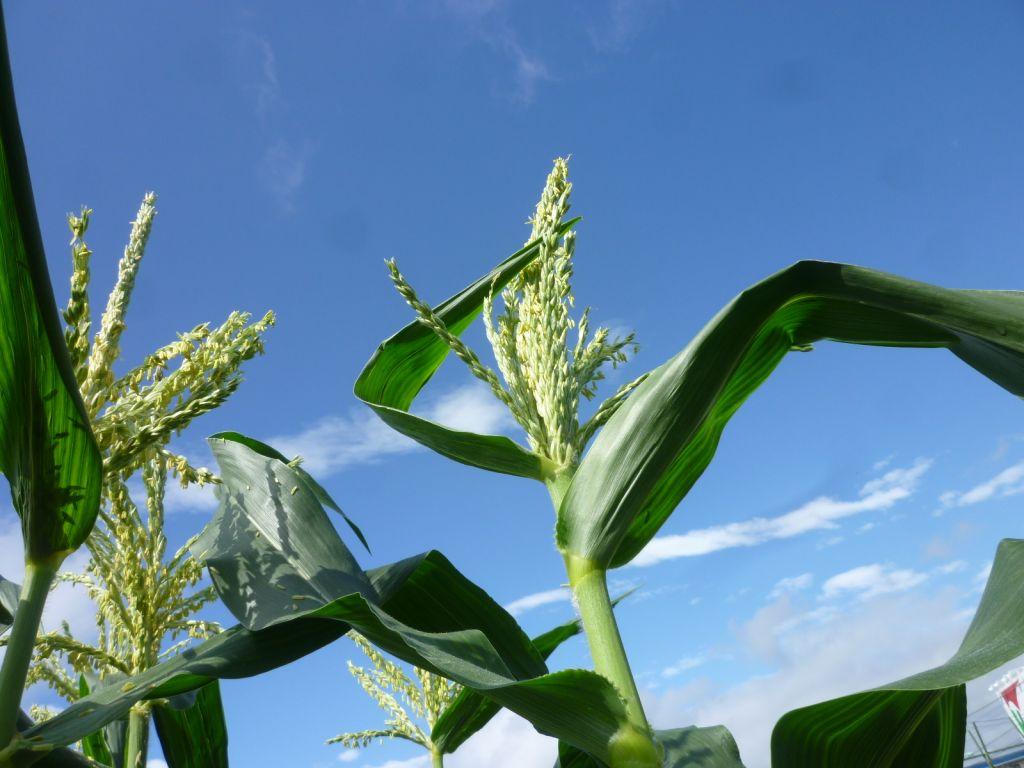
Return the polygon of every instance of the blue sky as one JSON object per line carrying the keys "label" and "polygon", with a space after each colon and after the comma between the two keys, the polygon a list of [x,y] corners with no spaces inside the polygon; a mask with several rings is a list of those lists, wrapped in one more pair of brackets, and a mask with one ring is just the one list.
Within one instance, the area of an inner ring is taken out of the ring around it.
{"label": "blue sky", "polygon": [[[1024,288],[1024,149],[1019,138],[1024,115],[1024,12],[1018,3],[834,3],[532,2],[451,0],[447,2],[341,3],[9,4],[7,21],[20,114],[53,278],[63,301],[68,271],[66,212],[91,205],[94,289],[111,283],[132,215],[146,189],[160,194],[158,215],[123,347],[130,362],[200,321],[218,321],[232,309],[277,310],[279,323],[231,404],[196,425],[180,446],[202,460],[204,435],[231,427],[299,452],[365,530],[375,550],[366,567],[438,547],[537,632],[570,617],[546,494],[540,485],[463,467],[394,439],[351,396],[351,383],[376,344],[410,318],[389,285],[382,260],[393,256],[427,299],[443,299],[517,248],[552,157],[571,152],[575,213],[581,213],[575,293],[602,323],[636,330],[643,349],[621,378],[653,367],[675,352],[737,291],[798,258],[850,261],[953,287]],[[614,583],[639,590],[618,612],[652,720],[661,727],[724,722],[734,728],[750,768],[766,765],[769,727],[785,708],[885,682],[943,659],[958,644],[998,539],[1019,534],[1019,492],[1024,490],[1024,438],[1018,401],[945,353],[823,346],[789,359],[729,424],[715,462],[636,566],[615,572]],[[344,641],[266,677],[223,685],[237,765],[414,766],[409,745],[375,746],[356,756],[322,742],[339,731],[376,725],[376,711],[344,670],[355,649]],[[551,744],[504,716],[451,765],[550,765]],[[516,433],[455,362],[448,363],[423,396],[426,411]],[[199,530],[211,512],[207,499],[189,496],[168,519],[175,541]],[[18,568],[13,512],[0,510],[0,569],[9,576]],[[555,666],[587,664],[585,644],[576,640],[554,657]],[[89,624],[81,603],[66,595],[53,603],[49,621],[69,612]]]}

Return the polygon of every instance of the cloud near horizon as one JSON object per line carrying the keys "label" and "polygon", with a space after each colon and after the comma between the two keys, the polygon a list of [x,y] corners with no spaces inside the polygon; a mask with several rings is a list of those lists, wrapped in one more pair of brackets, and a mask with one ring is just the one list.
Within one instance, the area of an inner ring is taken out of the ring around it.
{"label": "cloud near horizon", "polygon": [[[366,407],[346,414],[326,416],[296,434],[271,437],[266,441],[287,456],[302,455],[304,468],[319,479],[353,466],[376,462],[386,457],[421,449],[419,444],[392,429]],[[415,412],[420,416],[453,429],[484,434],[502,434],[513,425],[511,416],[484,385],[475,382],[458,388],[436,398],[424,410]]]}
{"label": "cloud near horizon", "polygon": [[888,509],[911,496],[916,491],[920,480],[932,466],[932,459],[919,458],[910,467],[893,469],[863,485],[856,500],[842,500],[827,496],[820,496],[785,514],[771,518],[757,517],[743,521],[693,530],[683,534],[655,537],[630,564],[637,567],[646,567],[671,559],[700,556],[730,548],[755,546],[769,541],[789,538],[813,531],[837,528],[840,520],[861,513]]}
{"label": "cloud near horizon", "polygon": [[1005,469],[990,479],[971,488],[965,492],[947,491],[942,494],[939,499],[944,508],[971,506],[995,498],[1002,498],[1016,495],[1024,492],[1024,460]]}

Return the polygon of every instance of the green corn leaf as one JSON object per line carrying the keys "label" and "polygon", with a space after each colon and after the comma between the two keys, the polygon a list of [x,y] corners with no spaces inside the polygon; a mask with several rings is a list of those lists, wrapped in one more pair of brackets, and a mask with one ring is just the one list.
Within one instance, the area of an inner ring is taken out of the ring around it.
{"label": "green corn leaf", "polygon": [[[501,709],[501,704],[473,690],[464,688],[441,714],[431,730],[430,739],[436,748],[445,754],[454,752],[469,738],[485,726]],[[561,644],[582,632],[581,622],[577,619],[558,626],[532,639],[532,644],[542,659],[546,661]]]}
{"label": "green corn leaf", "polygon": [[194,549],[205,558],[221,598],[242,623],[116,687],[100,689],[24,735],[43,746],[67,745],[126,713],[136,701],[166,697],[195,689],[215,679],[249,676],[283,665],[329,643],[353,627],[384,650],[412,664],[455,680],[529,719],[537,729],[605,759],[609,743],[626,718],[623,703],[609,682],[593,672],[577,670],[548,673],[541,655],[507,612],[458,572],[442,555],[432,552],[363,573],[354,562],[311,490],[286,463],[255,451],[239,441],[223,438],[210,441],[222,473],[221,506]]}
{"label": "green corn leaf", "polygon": [[880,688],[798,709],[784,715],[776,725],[772,738],[773,765],[777,768],[843,768],[868,765],[883,768],[912,765],[918,768],[960,768],[965,740],[966,706],[963,684],[992,671],[1024,653],[1024,540],[1002,540],[981,603],[958,651],[943,665]]}
{"label": "green corn leaf", "polygon": [[[370,547],[363,533],[356,523],[347,515],[328,493],[313,477],[300,466],[295,466],[295,472],[312,492],[320,504],[334,511],[340,515],[359,540],[366,550],[370,552]],[[236,432],[222,432],[212,435],[210,439],[225,439],[239,442],[266,457],[276,459],[286,463],[290,460],[270,446],[252,438]]]}
{"label": "green corn leaf", "polygon": [[[428,328],[414,321],[380,344],[358,377],[354,389],[355,394],[372,408],[389,426],[441,454],[463,463],[502,473],[540,479],[544,476],[540,459],[507,437],[456,431],[409,413],[413,401],[449,354],[449,347]],[[538,246],[535,241],[513,254],[487,274],[433,309],[455,335],[461,334],[481,312],[483,301],[491,290],[499,291],[537,256]],[[561,231],[567,231],[578,222],[578,218],[565,222]]]}
{"label": "green corn leaf", "polygon": [[195,696],[184,702],[185,706],[177,706],[174,698],[167,705],[158,705],[153,710],[153,719],[163,754],[169,768],[226,768],[228,764],[228,735],[218,682],[213,682],[199,689]]}
{"label": "green corn leaf", "polygon": [[14,615],[18,606],[21,587],[17,584],[6,579],[0,575],[0,637],[13,625]]}
{"label": "green corn leaf", "polygon": [[3,23],[0,18],[0,233],[0,393],[0,469],[10,483],[14,506],[21,520],[26,557],[36,562],[58,559],[80,546],[91,529],[98,511],[102,464],[71,367],[48,274],[17,115]]}
{"label": "green corn leaf", "polygon": [[[692,727],[655,732],[656,739],[664,749],[664,768],[743,768],[738,748],[730,732],[724,726]],[[559,743],[559,755],[553,768],[602,768],[602,764],[590,756],[564,743]]]}
{"label": "green corn leaf", "polygon": [[627,563],[647,544],[710,463],[725,425],[748,396],[767,378],[789,350],[823,339],[860,344],[914,347],[944,347],[1016,396],[1024,395],[1024,294],[1017,292],[950,290],[850,265],[802,261],[747,289],[729,304],[680,353],[653,371],[605,426],[574,476],[559,512],[557,539],[562,551],[613,568]]}
{"label": "green corn leaf", "polygon": [[[81,741],[82,752],[86,757],[108,766],[116,766],[115,759],[106,737],[104,728],[87,735]],[[90,686],[84,675],[79,675],[79,697],[86,697],[91,693]]]}
{"label": "green corn leaf", "polygon": [[[441,714],[431,731],[430,740],[444,754],[453,753],[469,738],[485,726],[501,709],[499,703],[465,687]],[[566,641],[582,633],[583,629],[579,619],[574,619],[532,638],[531,643],[545,662],[554,651]],[[613,607],[632,594],[631,590],[612,600]]]}
{"label": "green corn leaf", "polygon": [[[101,765],[113,765],[95,762],[75,751],[66,747],[62,747],[48,752],[44,755],[40,756],[37,762],[31,763],[39,768],[95,768]],[[27,714],[19,710],[17,721],[17,727],[19,731],[24,731],[33,727],[33,722]]]}

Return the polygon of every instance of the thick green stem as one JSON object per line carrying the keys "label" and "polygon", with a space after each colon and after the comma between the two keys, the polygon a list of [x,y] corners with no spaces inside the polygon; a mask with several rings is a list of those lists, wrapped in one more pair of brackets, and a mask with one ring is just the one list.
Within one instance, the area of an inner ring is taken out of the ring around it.
{"label": "thick green stem", "polygon": [[[595,670],[613,684],[626,703],[627,720],[610,745],[611,768],[661,768],[660,750],[653,740],[618,628],[607,587],[606,570],[592,561],[566,554],[565,562],[570,584],[588,642]],[[561,475],[549,481],[548,486],[556,511],[572,477]]]}
{"label": "thick green stem", "polygon": [[123,768],[145,768],[148,749],[149,723],[149,713],[133,707],[130,714],[129,719]]}
{"label": "thick green stem", "polygon": [[16,720],[45,602],[59,562],[38,563],[28,562],[15,619],[0,672],[0,748],[9,744],[16,734]]}
{"label": "thick green stem", "polygon": [[435,749],[431,749],[431,754],[432,768],[443,768],[444,764],[443,759],[443,753],[439,750]]}

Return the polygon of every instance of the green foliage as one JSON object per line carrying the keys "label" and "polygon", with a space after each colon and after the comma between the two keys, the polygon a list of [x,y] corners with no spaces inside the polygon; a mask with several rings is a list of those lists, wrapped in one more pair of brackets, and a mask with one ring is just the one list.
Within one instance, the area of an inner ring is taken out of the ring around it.
{"label": "green foliage", "polygon": [[[413,668],[414,680],[398,665],[387,659],[357,632],[350,632],[349,636],[372,664],[371,671],[348,662],[348,670],[364,691],[388,716],[383,728],[343,733],[329,739],[328,744],[338,743],[350,748],[364,748],[374,741],[402,739],[418,744],[432,754],[441,752],[428,735],[441,715],[463,689],[458,684],[420,668]],[[420,722],[426,722],[426,731],[421,727]],[[411,716],[406,707],[412,710]]]}
{"label": "green foliage", "polygon": [[218,682],[211,682],[190,695],[175,697],[153,709],[153,719],[168,768],[226,768],[228,764],[228,736]]}
{"label": "green foliage", "polygon": [[[728,730],[720,725],[706,728],[693,727],[656,732],[656,738],[664,749],[663,768],[743,768],[737,745]],[[560,743],[558,756],[554,768],[601,768],[601,764],[592,757],[564,743]]]}
{"label": "green foliage", "polygon": [[773,763],[798,768],[825,765],[842,767],[868,765],[884,768],[906,765],[913,755],[913,764],[941,767],[961,765],[964,747],[966,712],[964,684],[1024,654],[1024,540],[1007,540],[1001,541],[981,603],[958,651],[943,665],[880,688],[795,710],[785,715],[776,726],[772,739]]}
{"label": "green foliage", "polygon": [[[599,410],[594,428],[582,427],[574,415],[581,392],[577,362],[582,340],[570,355],[566,339],[571,325],[569,279],[575,239],[564,219],[569,191],[562,161],[558,161],[538,208],[550,211],[546,230],[533,228],[537,256],[509,260],[434,310],[424,303],[391,263],[392,279],[419,319],[383,344],[361,374],[356,389],[390,425],[411,435],[408,425],[381,404],[404,411],[440,364],[447,347],[470,366],[521,423],[557,510],[556,541],[565,558],[598,670],[610,678],[631,704],[631,722],[642,732],[645,722],[625,656],[602,594],[605,569],[627,564],[645,547],[709,464],[728,420],[792,349],[806,351],[818,340],[884,346],[946,348],[1011,393],[1024,396],[1024,294],[1014,292],[949,290],[854,266],[819,262],[800,262],[744,291],[715,317],[677,356],[631,383]],[[953,755],[964,736],[955,691],[938,694],[875,693],[842,707],[831,703],[779,723],[788,745],[779,765],[818,765],[836,757],[832,752],[799,763],[792,750],[798,734],[815,727],[816,740],[838,739],[839,709],[855,721],[841,737],[863,741],[870,753],[895,765],[913,750],[916,761],[926,754],[919,745],[930,728],[934,748]],[[457,338],[477,312],[477,295],[486,312],[485,325],[505,383]],[[483,436],[450,435],[434,430],[426,445],[459,460],[458,447]],[[432,357],[418,365],[407,365],[398,352],[409,338],[425,349],[424,332],[435,336]],[[504,286],[505,311],[496,324],[489,319],[494,294]],[[899,744],[889,743],[885,725],[903,722]],[[589,452],[575,465],[583,447],[605,421]],[[871,711],[877,705],[877,719],[864,714],[864,728],[857,726],[855,714]],[[978,628],[978,638],[1003,638],[996,630]],[[372,394],[403,393],[392,402]],[[928,764],[943,765],[946,758],[935,755]],[[469,461],[501,472],[501,467]]]}
{"label": "green foliage", "polygon": [[[250,676],[292,661],[355,629],[380,648],[409,663],[469,687],[530,719],[538,728],[603,758],[624,716],[622,702],[607,681],[592,672],[576,670],[548,673],[539,652],[507,613],[438,554],[433,552],[364,573],[338,538],[318,500],[289,464],[262,455],[237,442],[219,439],[212,442],[222,473],[225,502],[195,548],[205,558],[222,599],[242,623],[120,685],[98,691],[24,734],[39,746],[59,746],[72,742],[127,713],[136,702],[161,698],[197,688],[215,678]],[[239,588],[243,578],[248,600]]]}

